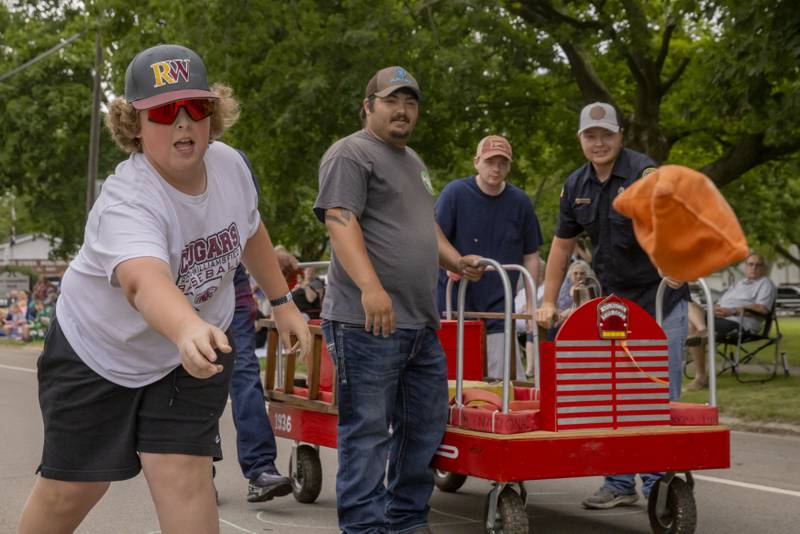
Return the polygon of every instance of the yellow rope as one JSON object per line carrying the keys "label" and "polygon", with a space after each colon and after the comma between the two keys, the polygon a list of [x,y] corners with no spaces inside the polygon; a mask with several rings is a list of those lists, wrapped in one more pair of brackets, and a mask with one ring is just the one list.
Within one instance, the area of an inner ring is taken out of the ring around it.
{"label": "yellow rope", "polygon": [[649,379],[654,382],[667,385],[669,384],[669,382],[654,376],[643,370],[636,361],[630,352],[625,341],[621,339],[620,344],[624,351],[636,368]]}

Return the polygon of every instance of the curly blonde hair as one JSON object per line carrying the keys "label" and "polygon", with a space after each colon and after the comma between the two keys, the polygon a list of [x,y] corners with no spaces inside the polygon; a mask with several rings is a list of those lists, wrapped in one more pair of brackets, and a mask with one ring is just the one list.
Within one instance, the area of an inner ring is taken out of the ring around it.
{"label": "curly blonde hair", "polygon": [[[122,98],[116,98],[108,107],[105,123],[115,143],[124,151],[128,153],[142,152],[141,140],[138,136],[140,129],[138,110]],[[211,118],[210,129],[210,143],[222,136],[225,131],[237,122],[240,112],[238,101],[233,96],[233,91],[230,87],[220,83],[215,83],[210,90],[218,97],[212,101],[214,108]]]}

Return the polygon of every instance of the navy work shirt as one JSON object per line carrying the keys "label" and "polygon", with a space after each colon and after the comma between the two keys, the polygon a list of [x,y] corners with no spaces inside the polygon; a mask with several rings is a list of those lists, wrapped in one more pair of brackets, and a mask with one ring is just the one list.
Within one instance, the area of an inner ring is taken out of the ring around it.
{"label": "navy work shirt", "polygon": [[[475,175],[450,182],[438,197],[435,208],[436,221],[451,244],[463,255],[473,254],[496,260],[503,264],[523,264],[523,256],[537,252],[542,242],[541,230],[530,199],[523,190],[507,182],[503,191],[497,196],[486,195],[479,187]],[[477,282],[470,282],[465,299],[466,311],[503,312],[504,297],[501,280],[496,273],[487,273]],[[448,279],[445,272],[440,271],[437,289],[437,302],[440,313],[445,310],[445,293]],[[503,331],[503,321],[490,319],[487,323],[487,332]],[[512,301],[514,296],[519,272],[509,272],[512,285]],[[452,296],[453,312],[457,306],[457,284],[454,284]]]}
{"label": "navy work shirt", "polygon": [[[616,211],[612,205],[613,200],[628,187],[656,166],[655,162],[646,155],[623,147],[615,163],[610,176],[605,182],[598,181],[592,162],[587,162],[566,178],[561,198],[556,237],[568,239],[576,237],[585,230],[591,239],[592,247],[592,266],[606,294],[614,294],[631,299],[655,317],[655,295],[661,278],[657,270],[636,240],[631,219]],[[679,301],[688,298],[688,287],[684,285],[677,290],[667,289],[664,299],[664,311],[665,317]]]}

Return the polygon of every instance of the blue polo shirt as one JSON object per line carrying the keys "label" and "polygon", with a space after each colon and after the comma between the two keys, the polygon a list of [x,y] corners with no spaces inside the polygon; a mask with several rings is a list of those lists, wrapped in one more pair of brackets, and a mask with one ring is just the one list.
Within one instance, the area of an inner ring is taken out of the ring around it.
{"label": "blue polo shirt", "polygon": [[[657,165],[646,155],[623,147],[615,163],[610,176],[605,182],[600,182],[591,163],[587,162],[567,177],[561,196],[556,236],[562,238],[573,238],[585,231],[590,238],[592,245],[592,266],[602,286],[604,294],[614,293],[636,302],[651,314],[655,316],[655,294],[661,279],[655,266],[636,240],[631,219],[616,211],[612,205],[614,198]],[[664,299],[664,310],[666,316],[681,299],[688,299],[689,288],[685,285],[677,290],[667,289]]]}
{"label": "blue polo shirt", "polygon": [[[523,256],[537,252],[542,242],[541,230],[531,201],[523,190],[507,182],[503,192],[496,196],[487,195],[479,188],[474,175],[451,182],[445,187],[436,202],[435,211],[436,220],[448,240],[462,255],[473,254],[497,260],[502,264],[522,264]],[[468,311],[503,312],[503,291],[499,276],[489,272],[479,282],[469,282],[465,304]],[[447,279],[445,272],[441,270],[437,287],[437,302],[440,313],[445,310],[445,295]],[[503,331],[502,320],[487,321],[487,332]],[[510,272],[513,298],[519,273]],[[454,284],[452,299],[454,311],[457,305],[457,284]]]}

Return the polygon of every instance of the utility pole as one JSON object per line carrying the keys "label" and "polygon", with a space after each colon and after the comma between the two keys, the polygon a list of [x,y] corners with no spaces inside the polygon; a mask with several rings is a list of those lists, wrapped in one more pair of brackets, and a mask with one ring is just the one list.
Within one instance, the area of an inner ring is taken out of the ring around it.
{"label": "utility pole", "polygon": [[89,155],[87,179],[86,202],[86,214],[87,218],[90,211],[95,200],[95,191],[97,179],[99,155],[100,127],[100,110],[101,86],[100,81],[102,73],[102,56],[101,35],[97,29],[95,43],[95,61],[93,87],[93,104],[91,117],[90,136]]}

